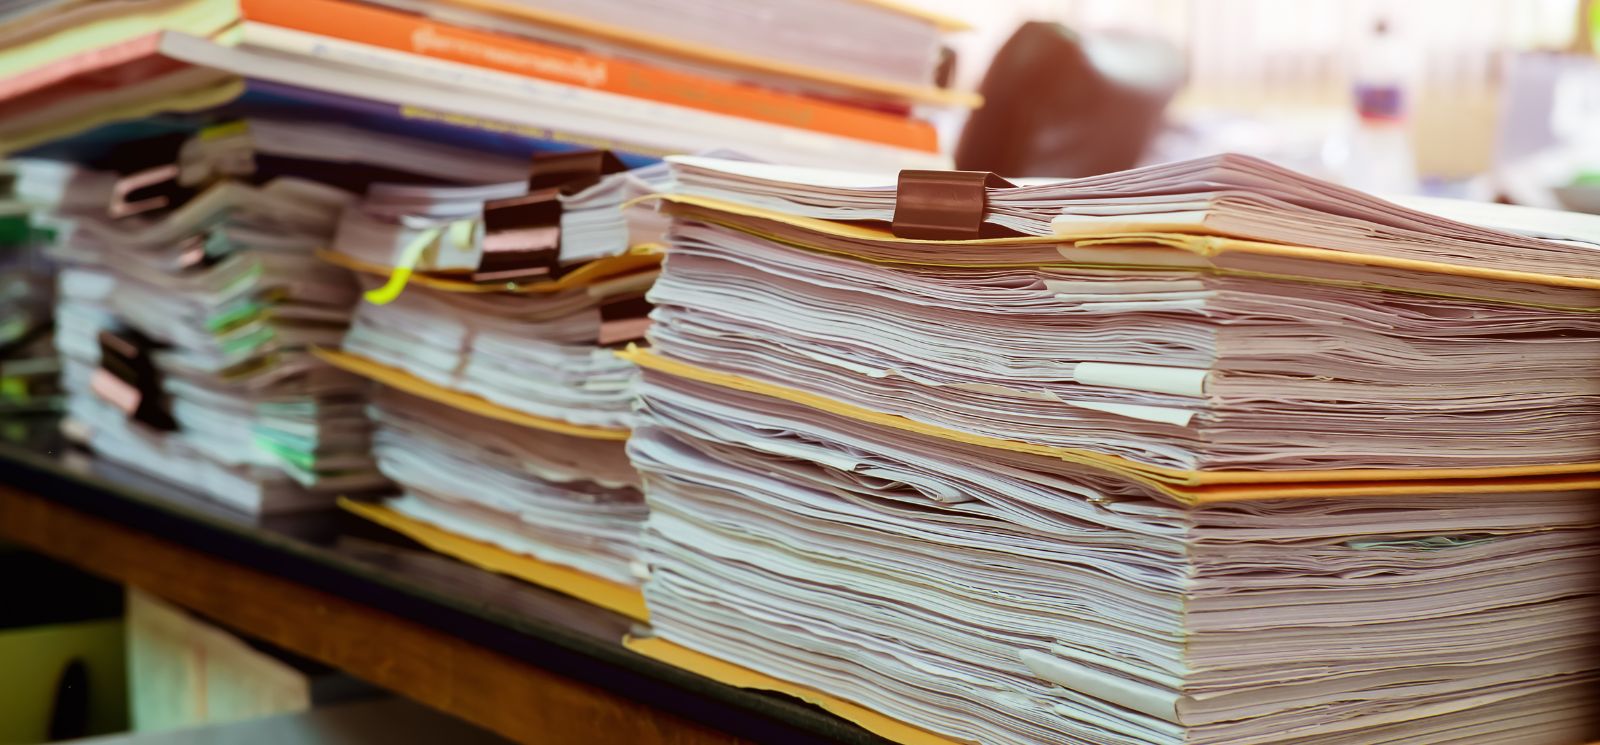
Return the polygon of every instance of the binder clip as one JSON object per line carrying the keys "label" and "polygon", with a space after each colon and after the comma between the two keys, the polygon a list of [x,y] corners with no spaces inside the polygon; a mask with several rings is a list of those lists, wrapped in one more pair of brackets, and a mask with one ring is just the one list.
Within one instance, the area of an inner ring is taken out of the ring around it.
{"label": "binder clip", "polygon": [[197,190],[180,184],[179,154],[188,137],[187,133],[175,133],[125,143],[119,146],[102,165],[106,168],[122,174],[114,185],[107,210],[110,217],[118,219],[153,211],[177,208],[197,194]]}
{"label": "binder clip", "polygon": [[163,431],[176,431],[177,425],[167,408],[159,372],[154,363],[153,355],[160,345],[135,330],[115,331],[101,331],[98,337],[102,362],[91,378],[91,390],[104,400],[121,410],[130,419]]}
{"label": "binder clip", "polygon": [[1004,229],[986,227],[987,188],[1008,188],[1014,185],[990,172],[978,171],[945,171],[904,169],[899,174],[895,209],[891,229],[892,234],[900,238],[924,240],[968,240],[1007,234]]}
{"label": "binder clip", "polygon": [[598,346],[614,346],[643,339],[651,323],[649,316],[654,307],[643,295],[634,295],[607,300],[599,306],[601,321],[596,342]]}
{"label": "binder clip", "polygon": [[620,160],[608,151],[590,150],[560,153],[539,153],[534,155],[527,195],[485,203],[483,215],[484,233],[482,258],[472,280],[480,282],[512,282],[554,276],[559,269],[562,205],[559,197],[577,193],[598,183],[603,176],[626,170]]}

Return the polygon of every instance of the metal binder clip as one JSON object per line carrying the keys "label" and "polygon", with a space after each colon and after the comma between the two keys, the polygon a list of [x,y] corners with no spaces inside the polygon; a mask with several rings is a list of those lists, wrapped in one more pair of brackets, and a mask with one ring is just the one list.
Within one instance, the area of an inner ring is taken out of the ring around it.
{"label": "metal binder clip", "polygon": [[94,372],[90,384],[92,391],[124,412],[129,418],[159,430],[169,431],[177,429],[177,425],[167,408],[159,372],[152,356],[159,344],[135,331],[127,330],[122,332],[102,331],[98,338],[101,354],[101,367]]}
{"label": "metal binder clip", "polygon": [[608,151],[577,151],[573,152],[535,154],[531,168],[528,195],[487,202],[484,207],[484,234],[482,260],[472,279],[481,282],[502,282],[524,280],[554,275],[559,267],[561,206],[560,197],[577,193],[597,183],[603,176],[626,169],[620,160]]}
{"label": "metal binder clip", "polygon": [[179,155],[188,133],[172,133],[120,144],[100,166],[123,174],[114,185],[107,211],[112,218],[122,218],[151,211],[176,208],[194,196],[198,192],[180,183]]}
{"label": "metal binder clip", "polygon": [[925,240],[971,240],[994,234],[997,230],[986,230],[987,189],[1013,187],[1014,185],[990,172],[976,171],[942,171],[905,169],[899,175],[895,210],[891,230],[896,237]]}
{"label": "metal binder clip", "polygon": [[654,307],[643,295],[634,295],[607,300],[599,306],[601,321],[596,343],[600,346],[611,346],[643,339],[651,323],[649,316]]}

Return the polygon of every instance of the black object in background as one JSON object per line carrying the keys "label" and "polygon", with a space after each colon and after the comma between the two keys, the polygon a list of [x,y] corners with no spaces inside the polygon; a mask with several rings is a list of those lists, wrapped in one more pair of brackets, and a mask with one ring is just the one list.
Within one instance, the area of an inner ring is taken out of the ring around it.
{"label": "black object in background", "polygon": [[82,738],[89,734],[90,691],[88,669],[82,660],[75,658],[64,668],[58,682],[47,735],[48,741],[55,741]]}
{"label": "black object in background", "polygon": [[1162,41],[1138,37],[1099,37],[1088,41],[1057,23],[1029,22],[1021,26],[995,56],[980,88],[986,103],[969,118],[954,156],[958,170],[990,171],[1005,177],[1047,176],[1078,177],[1134,168],[1161,125],[1166,104],[1181,85],[1186,71],[1178,51]]}
{"label": "black object in background", "polygon": [[0,545],[0,596],[16,602],[0,602],[0,630],[22,628],[121,617],[124,610],[122,588],[40,555]]}

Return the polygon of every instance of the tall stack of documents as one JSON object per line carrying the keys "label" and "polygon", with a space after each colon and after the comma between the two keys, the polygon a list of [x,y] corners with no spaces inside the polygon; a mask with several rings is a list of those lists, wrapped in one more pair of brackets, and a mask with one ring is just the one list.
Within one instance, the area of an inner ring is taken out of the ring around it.
{"label": "tall stack of documents", "polygon": [[1543,213],[1431,206],[1463,220],[1413,210],[1244,158],[1226,156],[1071,181],[1013,185],[989,175],[945,172],[841,173],[689,158],[675,159],[679,189],[663,201],[673,218],[665,270],[653,289],[652,347],[629,355],[643,367],[644,412],[628,448],[647,485],[646,594],[655,635],[635,648],[710,672],[747,668],[728,679],[794,691],[899,738],[1008,743],[1585,743],[1600,737],[1600,646],[1591,624],[1600,606],[1600,419],[1592,370],[1600,360],[1600,230]]}
{"label": "tall stack of documents", "polygon": [[623,201],[660,190],[669,173],[662,163],[628,170],[608,152],[589,151],[536,157],[523,180],[470,186],[389,183],[372,185],[361,200],[346,207],[325,259],[363,272],[366,295],[339,350],[323,357],[409,394],[387,393],[373,407],[378,465],[405,493],[385,505],[406,518],[547,563],[576,569],[629,588],[638,584],[635,565],[645,509],[637,478],[623,449],[632,421],[638,370],[614,353],[618,345],[642,340],[650,308],[643,297],[658,273],[662,222],[652,211],[623,212]]}
{"label": "tall stack of documents", "polygon": [[[173,479],[248,511],[278,511],[327,505],[336,493],[370,489],[385,484],[370,458],[369,424],[364,417],[364,381],[315,360],[310,347],[337,342],[348,323],[357,288],[348,271],[317,261],[314,251],[330,237],[349,193],[307,179],[282,176],[261,181],[202,160],[178,163],[185,136],[126,142],[103,170],[57,161],[19,161],[19,191],[39,203],[59,233],[54,253],[60,264],[55,341],[63,359],[63,385],[68,395],[69,430],[103,456]],[[165,152],[173,159],[165,164],[130,164]]]}

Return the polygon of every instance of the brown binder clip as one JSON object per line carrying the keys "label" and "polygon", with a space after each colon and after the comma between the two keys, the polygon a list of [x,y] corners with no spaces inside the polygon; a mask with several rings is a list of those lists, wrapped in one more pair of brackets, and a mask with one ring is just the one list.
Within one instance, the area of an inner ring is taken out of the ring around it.
{"label": "brown binder clip", "polygon": [[179,183],[180,170],[179,154],[188,137],[188,133],[173,133],[125,143],[119,146],[103,164],[107,169],[123,174],[114,185],[107,213],[113,218],[121,218],[157,210],[176,208],[199,192]]}
{"label": "brown binder clip", "polygon": [[159,344],[132,329],[120,332],[102,331],[98,337],[101,354],[101,364],[91,377],[91,390],[103,399],[120,409],[131,419],[160,430],[169,431],[177,429],[177,425],[167,408],[159,374],[152,357]]}
{"label": "brown binder clip", "polygon": [[1001,229],[986,229],[987,189],[1010,187],[1014,185],[990,172],[976,171],[942,171],[905,169],[899,173],[896,202],[891,231],[896,237],[925,240],[969,240],[993,235]]}
{"label": "brown binder clip", "polygon": [[605,175],[625,170],[625,166],[610,151],[576,151],[563,153],[540,153],[534,155],[527,195],[487,202],[484,207],[484,235],[482,260],[472,279],[481,282],[502,282],[519,281],[554,275],[559,269],[561,196],[574,194],[595,184]]}
{"label": "brown binder clip", "polygon": [[194,194],[191,190],[186,189],[178,184],[179,166],[175,164],[168,164],[129,174],[117,180],[113,187],[108,213],[111,218],[121,218],[176,206]]}
{"label": "brown binder clip", "polygon": [[649,316],[654,307],[642,294],[608,300],[600,305],[601,324],[597,336],[597,346],[611,346],[643,339],[651,323]]}

